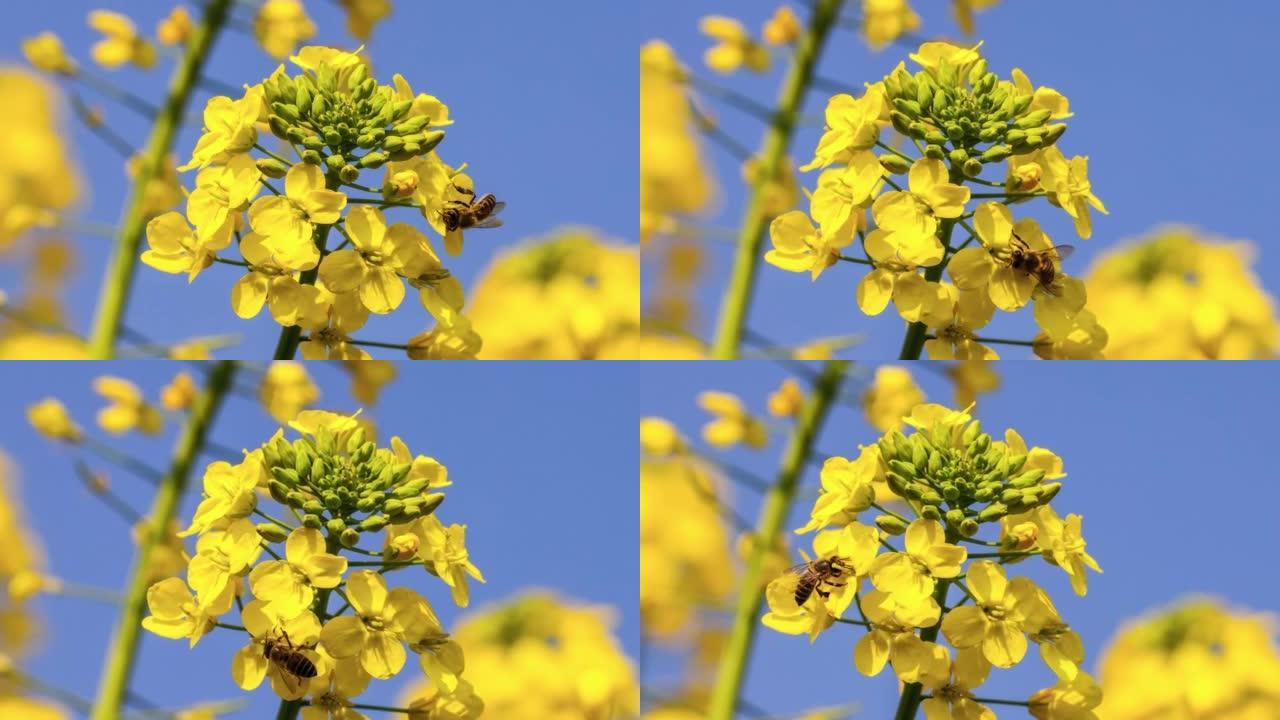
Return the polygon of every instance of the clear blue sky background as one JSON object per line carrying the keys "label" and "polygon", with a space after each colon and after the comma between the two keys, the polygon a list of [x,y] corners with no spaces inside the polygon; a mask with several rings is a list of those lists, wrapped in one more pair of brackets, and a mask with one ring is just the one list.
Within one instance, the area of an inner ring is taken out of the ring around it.
{"label": "clear blue sky background", "polygon": [[[405,372],[385,390],[380,404],[365,411],[377,421],[384,442],[393,433],[401,435],[413,452],[434,456],[446,465],[454,482],[440,511],[443,521],[468,524],[468,549],[489,583],[472,587],[472,610],[503,600],[524,589],[548,588],[570,599],[616,607],[621,622],[616,631],[632,658],[638,649],[635,475],[638,458],[635,437],[636,384],[620,382],[620,364],[517,363],[504,366],[451,365],[431,374]],[[101,369],[86,365],[35,363],[9,366],[0,378],[8,410],[0,415],[0,446],[21,470],[21,489],[33,528],[45,544],[51,571],[68,581],[110,588],[122,587],[134,550],[126,524],[81,488],[68,454],[27,427],[24,408],[49,394],[62,398],[86,427],[102,403],[90,386]],[[134,687],[147,698],[166,707],[245,696],[232,682],[229,662],[245,636],[224,630],[207,637],[195,649],[145,633]],[[102,658],[116,615],[116,607],[67,597],[44,597],[37,602],[47,630],[44,646],[26,668],[41,679],[91,697],[96,687]],[[230,448],[257,447],[276,427],[256,401],[237,396],[227,402],[211,436]],[[153,399],[175,372],[175,363],[139,361],[115,364],[110,372],[134,380]],[[347,377],[337,367],[311,366],[324,395],[320,407],[348,412],[358,407],[349,394]],[[404,573],[395,579],[423,591],[448,626],[460,616],[444,585],[425,573]],[[156,440],[129,435],[115,444],[159,467],[169,455],[175,432]],[[150,507],[149,484],[112,469],[112,485],[137,508]],[[277,702],[268,688],[249,694],[250,706],[234,717],[272,717]],[[372,684],[366,702],[391,703],[406,683],[398,680]],[[188,521],[199,496],[199,476],[182,504],[181,516]],[[614,399],[605,405],[594,401],[607,393]],[[200,470],[216,456],[201,457]],[[238,385],[250,386],[243,374]]]}
{"label": "clear blue sky background", "polygon": [[[1034,365],[1004,362],[999,369],[1004,387],[979,401],[979,416],[986,430],[1001,435],[1006,427],[1016,428],[1030,444],[1051,448],[1063,458],[1068,476],[1054,504],[1061,514],[1082,513],[1088,549],[1106,572],[1090,575],[1088,596],[1074,596],[1064,573],[1037,560],[1013,566],[1046,587],[1063,616],[1084,637],[1090,671],[1122,622],[1188,594],[1209,594],[1252,609],[1276,611],[1274,580],[1257,571],[1255,553],[1280,541],[1275,525],[1258,521],[1241,508],[1271,506],[1280,501],[1270,454],[1260,430],[1280,396],[1268,364],[1236,364],[1227,372],[1216,366],[1181,363]],[[775,716],[788,717],[810,706],[862,703],[864,718],[890,717],[897,696],[892,671],[870,679],[855,673],[851,653],[860,629],[832,628],[810,646],[805,638],[782,635],[761,627],[742,696]],[[755,362],[718,365],[653,366],[647,373],[653,391],[641,403],[645,414],[667,417],[700,443],[700,428],[708,416],[695,405],[696,393],[710,388],[738,393],[754,411],[763,415],[765,399],[787,373],[773,365]],[[855,409],[839,407],[815,444],[822,455],[856,456],[858,444],[870,444],[878,435]],[[1053,679],[1036,655],[1014,670],[994,671],[980,694],[989,697],[1023,699]],[[776,437],[766,451],[734,450],[723,457],[766,478],[775,475],[783,442]],[[930,400],[951,403],[953,393],[938,364],[914,369]],[[817,491],[817,465],[803,475],[807,491],[797,502],[786,528],[801,527]],[[678,667],[662,654],[652,654],[647,674],[656,690]],[[760,503],[750,490],[740,489],[736,508],[754,523]],[[866,383],[855,380],[847,386],[858,396]],[[792,542],[811,550],[811,534]]]}
{"label": "clear blue sky background", "polygon": [[[393,73],[401,72],[416,90],[442,98],[456,121],[438,152],[453,166],[465,161],[481,192],[491,191],[507,202],[504,228],[475,232],[462,256],[446,262],[468,289],[499,249],[568,225],[595,226],[614,238],[635,241],[637,182],[635,152],[637,99],[634,45],[603,29],[620,27],[619,20],[635,14],[609,3],[583,3],[564,0],[479,6],[473,3],[396,0],[394,14],[376,29],[368,49],[378,80],[389,83]],[[229,292],[241,273],[229,266],[211,268],[189,288],[184,277],[163,274],[144,266],[139,269],[127,325],[151,337],[169,341],[197,334],[239,334],[245,342],[228,357],[267,357],[280,330],[265,312],[253,321],[242,321],[230,311]],[[128,13],[148,35],[175,3],[170,0],[58,0],[54,3],[11,3],[0,31],[0,63],[21,63],[20,40],[44,30],[55,30],[81,63],[90,64],[88,50],[99,36],[85,25],[86,12],[99,7]],[[102,223],[118,223],[126,194],[125,176],[120,155],[68,118],[81,169],[91,188],[82,210],[85,217]],[[260,81],[277,66],[244,31],[232,30],[221,36],[208,75],[237,86]],[[78,237],[82,265],[69,292],[73,326],[88,328],[110,248],[107,238]],[[358,338],[400,342],[430,327],[430,316],[410,294],[403,309],[388,317],[373,317]],[[311,0],[305,4],[320,31],[312,42],[353,49],[357,41],[344,31],[344,13],[330,0]],[[161,98],[173,63],[168,60],[151,74],[125,69],[109,76],[146,98]],[[150,126],[129,110],[104,102],[111,125],[140,146]],[[185,162],[200,130],[199,112],[212,92],[202,91],[189,124],[178,138],[177,153]],[[12,288],[20,284],[13,268],[0,267],[0,287]],[[424,223],[413,210],[397,211],[401,221]],[[247,8],[239,7],[236,17],[252,18]]]}
{"label": "clear blue sky background", "polygon": [[[1066,155],[1089,155],[1092,186],[1112,215],[1095,215],[1094,238],[1081,242],[1064,212],[1043,202],[1018,206],[1014,214],[1034,216],[1057,243],[1076,244],[1077,251],[1064,266],[1070,274],[1082,276],[1099,252],[1165,224],[1187,224],[1217,236],[1267,243],[1273,234],[1269,204],[1258,200],[1278,188],[1272,168],[1278,155],[1276,147],[1252,141],[1266,134],[1272,100],[1250,88],[1253,69],[1268,65],[1272,30],[1280,21],[1280,6],[1273,3],[1224,2],[1207,9],[1195,3],[1108,2],[1081,0],[1066,10],[1038,2],[1005,2],[977,15],[977,33],[992,69],[1005,78],[1015,65],[1026,71],[1034,83],[1055,88],[1068,97],[1075,116],[1059,145]],[[844,263],[817,281],[763,264],[748,327],[779,343],[795,344],[817,337],[863,333],[867,342],[851,356],[870,359],[897,358],[903,334],[902,323],[891,309],[870,319],[856,307],[854,290],[865,268]],[[779,3],[772,0],[741,0],[695,3],[662,0],[641,5],[639,24],[644,39],[661,38],[673,46],[682,60],[704,77],[714,76],[701,59],[711,41],[697,31],[700,16],[723,13],[743,20],[755,36]],[[880,79],[911,51],[898,45],[873,54],[855,33],[841,29],[830,38],[818,74],[856,88]],[[736,228],[746,199],[737,162],[721,148],[709,145],[705,151],[724,190],[721,204],[705,219],[709,225]],[[706,279],[699,295],[704,337],[711,333],[732,262],[732,244],[711,241]],[[718,81],[765,103],[774,103],[786,64],[778,61],[765,77],[742,72]],[[725,131],[755,150],[763,137],[762,122],[708,98]],[[920,36],[961,38],[951,18],[949,1],[913,2],[923,21]],[[991,337],[1031,337],[1036,330],[1029,311],[993,321],[984,332]],[[1263,245],[1256,271],[1273,294],[1280,292],[1280,255]],[[820,133],[820,122],[799,132],[791,148],[793,158],[807,163]],[[804,110],[819,117],[831,92],[814,90],[807,98]],[[1029,357],[1029,349],[999,347],[1002,358]],[[817,171],[802,176],[802,185],[814,188]]]}

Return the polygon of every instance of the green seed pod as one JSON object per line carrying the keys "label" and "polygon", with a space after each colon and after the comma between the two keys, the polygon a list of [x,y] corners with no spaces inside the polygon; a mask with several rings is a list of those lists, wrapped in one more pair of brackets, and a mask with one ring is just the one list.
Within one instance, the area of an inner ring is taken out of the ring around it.
{"label": "green seed pod", "polygon": [[305,527],[321,530],[324,526],[321,518],[317,515],[308,513],[303,515],[302,524]]}
{"label": "green seed pod", "polygon": [[323,165],[323,158],[317,150],[311,149],[302,151],[301,158],[303,162],[312,165],[319,166]]}
{"label": "green seed pod", "polygon": [[897,175],[904,174],[910,170],[911,162],[907,159],[895,154],[883,154],[878,158],[881,165],[888,173]]}
{"label": "green seed pod", "polygon": [[279,160],[272,158],[262,158],[255,161],[258,169],[264,176],[275,179],[283,178],[288,172],[290,168],[287,164]]}
{"label": "green seed pod", "polygon": [[925,505],[920,510],[921,517],[928,520],[941,521],[942,515],[937,507],[929,505]]}
{"label": "green seed pod", "polygon": [[347,528],[340,533],[339,541],[342,546],[350,548],[358,545],[360,538],[360,532],[353,528]]}
{"label": "green seed pod", "polygon": [[1003,503],[993,503],[978,513],[977,518],[978,522],[991,522],[999,520],[1007,514],[1009,510]]}
{"label": "green seed pod", "polygon": [[386,154],[381,152],[372,152],[363,156],[359,161],[360,166],[369,169],[377,169],[381,167],[387,162],[388,158]]}
{"label": "green seed pod", "polygon": [[908,524],[902,519],[888,515],[878,515],[874,521],[877,527],[887,534],[896,536],[905,533]]}
{"label": "green seed pod", "polygon": [[959,524],[959,530],[961,535],[965,537],[972,537],[978,533],[979,529],[979,522],[973,518],[964,518]]}
{"label": "green seed pod", "polygon": [[288,531],[275,523],[265,522],[255,524],[255,529],[260,537],[269,543],[280,543],[286,541],[288,536]]}
{"label": "green seed pod", "polygon": [[360,178],[360,169],[354,165],[346,164],[338,172],[339,179],[345,183],[353,183]]}
{"label": "green seed pod", "polygon": [[944,149],[940,145],[934,144],[928,144],[925,148],[925,156],[931,159],[940,160],[944,160],[946,156]]}
{"label": "green seed pod", "polygon": [[315,514],[322,514],[326,509],[323,503],[315,499],[308,499],[302,504],[302,508],[305,512]]}
{"label": "green seed pod", "polygon": [[1003,161],[1012,155],[1012,148],[1007,145],[995,145],[983,152],[980,157],[983,162],[991,163]]}
{"label": "green seed pod", "polygon": [[346,523],[340,518],[333,518],[328,520],[325,525],[329,532],[333,534],[341,534],[346,528]]}

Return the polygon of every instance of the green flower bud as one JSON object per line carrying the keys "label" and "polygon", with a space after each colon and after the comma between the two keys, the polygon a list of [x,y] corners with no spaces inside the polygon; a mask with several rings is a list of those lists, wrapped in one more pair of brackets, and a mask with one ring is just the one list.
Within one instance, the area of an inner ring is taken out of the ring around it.
{"label": "green flower bud", "polygon": [[1027,134],[1025,130],[1015,129],[1013,130],[1009,130],[1006,134],[1006,140],[1010,143],[1015,145],[1024,142]]}
{"label": "green flower bud", "polygon": [[1008,508],[1002,503],[993,503],[978,513],[977,520],[984,523],[996,521],[1005,516],[1008,512]]}
{"label": "green flower bud", "polygon": [[429,125],[430,119],[427,115],[413,117],[392,127],[390,133],[398,135],[409,135],[418,133],[424,129]]}
{"label": "green flower bud", "polygon": [[949,502],[957,500],[960,494],[959,489],[953,483],[945,483],[940,487],[943,497]]}
{"label": "green flower bud", "polygon": [[947,523],[951,525],[957,525],[965,519],[964,511],[957,508],[953,508],[944,513],[944,517]]}
{"label": "green flower bud", "polygon": [[903,174],[909,171],[912,162],[907,159],[895,154],[884,154],[879,156],[879,162],[886,171],[892,174]]}
{"label": "green flower bud", "polygon": [[359,528],[364,531],[375,532],[381,530],[388,525],[388,521],[386,517],[381,515],[375,515],[362,520],[359,524]]}
{"label": "green flower bud", "polygon": [[329,532],[333,534],[341,534],[346,528],[346,523],[340,518],[331,518],[325,525]]}
{"label": "green flower bud", "polygon": [[928,520],[941,521],[942,516],[941,513],[937,507],[931,505],[927,505],[921,508],[920,513],[921,517]]}
{"label": "green flower bud", "polygon": [[288,172],[290,168],[287,164],[279,160],[272,158],[262,158],[255,161],[258,169],[264,176],[275,179],[283,178]]}
{"label": "green flower bud", "polygon": [[353,183],[360,178],[360,170],[355,165],[347,164],[342,167],[338,172],[339,179],[345,183]]}
{"label": "green flower bud", "polygon": [[1037,484],[1045,477],[1045,470],[1036,468],[1027,471],[1009,480],[1008,486],[1012,488],[1024,489]]}
{"label": "green flower bud", "polygon": [[299,485],[299,476],[297,471],[292,468],[276,467],[272,467],[271,472],[276,480],[291,487]]}
{"label": "green flower bud", "polygon": [[336,510],[342,506],[342,501],[337,493],[330,491],[322,494],[322,501],[325,507],[330,510]]}
{"label": "green flower bud", "polygon": [[268,123],[271,133],[280,139],[288,139],[290,131],[292,128],[288,122],[278,115],[273,114],[268,116]]}
{"label": "green flower bud", "polygon": [[942,496],[932,489],[926,489],[921,492],[919,499],[926,504],[938,506],[942,504],[943,500]]}
{"label": "green flower bud", "polygon": [[907,530],[907,523],[900,518],[888,515],[879,515],[874,520],[877,527],[884,532],[890,535],[902,535]]}
{"label": "green flower bud", "polygon": [[983,152],[980,157],[983,162],[991,163],[1003,161],[1012,155],[1012,148],[1007,145],[995,145]]}
{"label": "green flower bud", "polygon": [[323,503],[315,499],[309,499],[302,504],[302,508],[305,512],[315,514],[322,514],[326,509]]}
{"label": "green flower bud", "polygon": [[959,530],[962,536],[967,537],[972,537],[978,533],[979,527],[978,521],[973,518],[964,518],[959,524]]}
{"label": "green flower bud", "polygon": [[362,157],[359,162],[360,166],[369,169],[377,169],[381,167],[387,162],[388,158],[386,154],[381,152],[371,152]]}
{"label": "green flower bud", "polygon": [[1024,130],[1028,130],[1042,126],[1052,115],[1052,111],[1048,109],[1041,109],[1023,116],[1014,123],[1015,127]]}
{"label": "green flower bud", "polygon": [[969,158],[967,151],[962,148],[957,148],[952,150],[948,153],[948,157],[953,164],[958,165],[963,165]]}
{"label": "green flower bud", "polygon": [[1047,146],[1052,145],[1064,134],[1067,128],[1066,124],[1055,124],[1044,127],[1045,132],[1044,137],[1043,144]]}
{"label": "green flower bud", "polygon": [[319,166],[323,164],[323,158],[317,150],[311,149],[306,149],[301,154],[301,160],[307,164]]}
{"label": "green flower bud", "polygon": [[383,504],[382,509],[385,513],[394,515],[403,512],[405,504],[403,500],[392,498],[386,500]]}
{"label": "green flower bud", "polygon": [[962,167],[962,171],[966,177],[977,177],[982,173],[983,167],[983,162],[976,158],[970,158],[965,161]]}
{"label": "green flower bud", "polygon": [[255,524],[255,529],[261,538],[270,543],[280,543],[286,541],[288,536],[288,531],[275,523],[265,522]]}
{"label": "green flower bud", "polygon": [[271,108],[274,113],[289,124],[296,124],[300,122],[301,118],[299,108],[291,104],[278,102],[272,104]]}
{"label": "green flower bud", "polygon": [[974,420],[966,426],[962,434],[961,439],[962,443],[967,446],[975,442],[981,433],[981,424],[979,420]]}
{"label": "green flower bud", "polygon": [[939,160],[943,160],[946,158],[946,154],[944,150],[940,145],[931,143],[925,146],[925,156],[931,159]]}
{"label": "green flower bud", "polygon": [[297,491],[290,491],[286,496],[286,501],[288,505],[298,508],[300,508],[311,499],[308,496],[301,492]]}
{"label": "green flower bud", "polygon": [[321,518],[317,515],[308,513],[303,515],[302,524],[305,527],[321,530],[324,526]]}
{"label": "green flower bud", "polygon": [[1050,482],[1039,486],[1038,491],[1040,503],[1045,504],[1049,503],[1058,493],[1063,485],[1059,482]]}
{"label": "green flower bud", "polygon": [[350,548],[358,545],[360,538],[360,532],[353,528],[347,528],[340,533],[339,541],[342,546]]}
{"label": "green flower bud", "polygon": [[301,108],[305,107],[309,108],[313,100],[313,89],[308,82],[302,82],[300,77],[299,82],[295,83],[296,93],[295,98],[297,107]]}
{"label": "green flower bud", "polygon": [[915,466],[910,463],[895,459],[888,461],[889,468],[901,475],[904,479],[913,480],[918,479],[918,475]]}
{"label": "green flower bud", "polygon": [[901,497],[906,497],[907,493],[908,481],[901,476],[891,471],[886,474],[886,480],[889,487],[894,493]]}
{"label": "green flower bud", "polygon": [[1042,146],[1044,142],[1042,134],[1035,132],[1028,132],[1027,136],[1024,139],[1022,144],[1032,148],[1036,148]]}
{"label": "green flower bud", "polygon": [[962,126],[957,123],[948,123],[944,129],[947,137],[949,140],[958,142],[964,138],[965,132]]}
{"label": "green flower bud", "polygon": [[271,480],[268,485],[270,494],[273,499],[282,504],[286,504],[289,491],[288,487],[283,483],[278,480]]}
{"label": "green flower bud", "polygon": [[346,164],[345,158],[341,155],[336,154],[329,156],[324,160],[329,172],[338,173]]}
{"label": "green flower bud", "polygon": [[444,493],[430,493],[425,497],[420,506],[420,514],[427,515],[431,514],[441,505],[445,498]]}
{"label": "green flower bud", "polygon": [[946,144],[949,139],[945,134],[935,129],[931,129],[925,133],[924,138],[925,141],[932,144],[941,146]]}
{"label": "green flower bud", "polygon": [[1022,494],[1020,490],[1012,488],[1004,490],[1000,494],[1000,501],[1007,503],[1013,503],[1018,501]]}
{"label": "green flower bud", "polygon": [[[911,463],[915,468],[926,467],[929,458],[929,454],[921,440],[917,440],[911,443]],[[915,477],[921,477],[917,470]]]}

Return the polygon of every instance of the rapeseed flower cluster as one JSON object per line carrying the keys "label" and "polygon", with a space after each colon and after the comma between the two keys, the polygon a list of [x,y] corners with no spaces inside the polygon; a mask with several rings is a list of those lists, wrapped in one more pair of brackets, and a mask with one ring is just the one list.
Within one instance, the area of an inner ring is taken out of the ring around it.
{"label": "rapeseed flower cluster", "polygon": [[477,281],[471,298],[470,317],[474,327],[486,340],[479,359],[630,359],[638,357],[640,264],[638,248],[603,239],[588,229],[567,229],[504,251],[498,255]]}
{"label": "rapeseed flower cluster", "polygon": [[[616,620],[612,608],[576,604],[545,592],[533,591],[462,618],[457,627],[456,640],[466,653],[468,690],[443,697],[437,689],[423,684],[409,689],[404,698],[411,720],[463,720],[479,716],[509,718],[513,720],[602,720],[635,716],[639,709],[639,689],[633,667],[613,631]],[[483,707],[473,696],[484,697]]]}
{"label": "rapeseed flower cluster", "polygon": [[[910,434],[892,429],[853,458],[828,457],[821,471],[822,489],[800,534],[813,532],[814,559],[835,562],[842,570],[840,577],[822,576],[808,594],[797,591],[804,572],[789,572],[772,581],[764,593],[770,610],[761,621],[778,632],[815,637],[840,623],[863,627],[853,653],[855,668],[864,675],[878,675],[887,665],[912,690],[904,693],[904,703],[915,697],[929,718],[995,718],[995,712],[974,697],[992,668],[1010,668],[1024,661],[1033,645],[1059,683],[1031,697],[1031,703],[1052,695],[1039,719],[1089,718],[1100,697],[1095,681],[1082,669],[1085,654],[1079,637],[1059,614],[1048,593],[1030,578],[1010,573],[1016,563],[1036,555],[1065,572],[1076,594],[1087,593],[1086,569],[1100,571],[1086,550],[1079,514],[1061,518],[1050,504],[1062,487],[1063,461],[1048,449],[1029,446],[1015,430],[1006,430],[1003,440],[994,440],[968,412],[933,404],[917,404],[902,419]],[[953,585],[964,593],[958,600],[947,600]]]}
{"label": "rapeseed flower cluster", "polygon": [[[202,498],[182,537],[196,537],[195,551],[186,567],[186,578],[168,577],[150,586],[144,628],[164,637],[187,640],[192,647],[217,627],[246,633],[246,643],[231,661],[232,678],[242,689],[253,690],[267,679],[281,699],[310,698],[304,717],[364,718],[352,705],[372,680],[400,676],[412,652],[414,663],[442,697],[473,696],[463,677],[464,655],[424,596],[406,586],[389,587],[389,570],[418,565],[444,582],[458,607],[469,604],[469,581],[484,579],[467,554],[464,525],[445,525],[436,514],[450,481],[446,468],[433,458],[413,454],[398,436],[379,448],[356,416],[304,409],[288,425],[300,437],[287,441],[283,429],[237,462],[217,461],[205,467]],[[315,677],[303,677],[266,654],[267,642],[291,649],[314,665]],[[279,505],[293,522],[286,522],[267,510],[269,500]],[[334,594],[346,602],[335,612],[330,601]],[[231,613],[239,613],[238,625],[226,621]]]}
{"label": "rapeseed flower cluster", "polygon": [[[1236,610],[1214,600],[1198,599],[1183,602],[1127,624],[1101,656],[1100,678],[1105,700],[1096,710],[1100,720],[1133,720],[1162,717],[1196,720],[1241,720],[1274,718],[1280,705],[1280,656],[1275,615]],[[1041,701],[1050,704],[1057,698],[1047,697]]]}
{"label": "rapeseed flower cluster", "polygon": [[[871,267],[855,290],[858,307],[870,316],[881,313],[892,303],[902,319],[928,327],[925,349],[931,359],[996,359],[997,353],[981,341],[980,333],[998,310],[1013,312],[1030,305],[1041,332],[1035,347],[1043,357],[1099,356],[1107,338],[1085,305],[1085,284],[1061,271],[1062,251],[1032,217],[1014,217],[1014,207],[1040,197],[1067,213],[1081,239],[1092,235],[1092,211],[1107,212],[1090,187],[1086,157],[1067,158],[1057,146],[1071,116],[1067,99],[1052,88],[1035,86],[1020,69],[1004,80],[989,69],[977,46],[962,47],[942,42],[926,42],[910,58],[920,69],[911,73],[903,62],[859,97],[841,93],[831,98],[825,110],[826,128],[805,170],[822,170],[806,211],[785,212],[772,221],[766,262],[787,271],[808,273],[815,279],[841,260]],[[916,157],[894,147],[887,133],[891,128],[921,151]],[[982,177],[991,166],[1006,170],[999,182]]]}
{"label": "rapeseed flower cluster", "polygon": [[1108,359],[1269,359],[1280,353],[1280,323],[1276,316],[1276,300],[1264,289],[1250,268],[1255,252],[1248,243],[1212,241],[1190,229],[1173,227],[1160,230],[1145,238],[1107,253],[1097,261],[1085,279],[1091,300],[1090,306],[1110,336],[1105,354]]}
{"label": "rapeseed flower cluster", "polygon": [[655,234],[670,234],[676,226],[676,216],[696,213],[707,208],[712,199],[714,183],[694,131],[694,118],[684,85],[688,72],[680,63],[671,47],[659,41],[652,41],[641,49],[640,70],[640,233],[641,243],[647,243]]}
{"label": "rapeseed flower cluster", "polygon": [[[482,343],[461,311],[465,300],[462,286],[445,266],[431,238],[412,224],[392,221],[385,212],[393,208],[414,208],[441,239],[448,255],[462,252],[464,229],[451,213],[470,207],[476,196],[472,180],[460,168],[447,165],[435,152],[450,121],[448,108],[434,96],[415,93],[402,76],[383,86],[372,77],[367,61],[358,54],[315,46],[302,48],[291,60],[297,71],[292,74],[283,66],[238,98],[219,96],[211,99],[204,110],[204,131],[181,171],[198,170],[183,213],[169,212],[150,220],[142,262],[163,272],[185,275],[190,282],[216,262],[241,267],[244,274],[231,290],[231,307],[240,318],[254,318],[265,308],[282,327],[298,326],[308,334],[299,347],[305,358],[361,359],[369,357],[350,337],[373,315],[392,313],[403,304],[407,287],[414,290],[436,327],[407,342],[410,358],[470,358]],[[382,174],[376,190],[358,182],[370,171]],[[273,134],[293,161],[264,147]],[[292,4],[275,2],[273,12],[290,13]],[[352,194],[373,191],[371,198]]]}

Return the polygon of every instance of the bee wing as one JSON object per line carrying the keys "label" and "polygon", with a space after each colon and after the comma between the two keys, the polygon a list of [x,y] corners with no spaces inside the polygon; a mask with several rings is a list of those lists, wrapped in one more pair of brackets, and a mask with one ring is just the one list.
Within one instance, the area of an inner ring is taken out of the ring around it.
{"label": "bee wing", "polygon": [[490,215],[495,215],[501,211],[506,207],[507,203],[504,201],[497,201],[494,205],[490,212]]}
{"label": "bee wing", "polygon": [[503,220],[492,216],[491,216],[471,227],[475,229],[492,228],[496,228],[503,225]]}
{"label": "bee wing", "polygon": [[1044,251],[1059,260],[1064,260],[1070,256],[1075,250],[1075,246],[1071,245],[1059,245]]}

